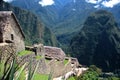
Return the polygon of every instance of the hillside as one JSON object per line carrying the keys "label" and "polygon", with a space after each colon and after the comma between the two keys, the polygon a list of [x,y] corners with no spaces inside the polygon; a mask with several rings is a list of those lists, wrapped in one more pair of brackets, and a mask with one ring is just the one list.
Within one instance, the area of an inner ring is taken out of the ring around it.
{"label": "hillside", "polygon": [[82,27],[84,22],[90,13],[91,13],[99,9],[104,9],[109,11],[113,13],[115,17],[115,18],[119,25],[120,25],[120,18],[118,17],[119,15],[120,7],[119,5],[115,6],[112,8],[101,7],[99,8],[94,8],[95,5],[93,4],[91,4],[84,1],[88,1],[86,0],[54,0],[55,2],[55,4],[54,5],[42,7],[39,3],[38,5],[39,0],[34,0],[36,1],[30,0],[15,0],[10,4],[12,4],[19,7],[32,11],[40,17],[41,19],[45,24],[47,26],[54,32],[57,37],[57,39],[62,43],[60,44],[67,45],[69,44],[71,39]]}
{"label": "hillside", "polygon": [[103,71],[113,71],[120,68],[120,36],[120,29],[118,27],[117,23],[116,23],[112,14],[108,12],[103,10],[98,10],[100,11],[95,12],[88,17],[85,22],[82,29],[81,30],[76,36],[74,36],[72,40],[70,45],[71,47],[72,54],[73,56],[78,58],[80,63],[86,65],[91,65],[93,64],[103,69]]}
{"label": "hillside", "polygon": [[40,20],[37,16],[30,12],[29,11],[20,9],[21,8],[11,6],[9,3],[6,3],[2,1],[0,3],[0,11],[13,11],[18,19],[22,28],[24,33],[25,33],[26,40],[25,41],[27,45],[29,45],[41,42],[42,43],[45,45],[58,46],[58,41],[57,41],[55,36],[54,35],[50,30],[50,29],[47,28]]}

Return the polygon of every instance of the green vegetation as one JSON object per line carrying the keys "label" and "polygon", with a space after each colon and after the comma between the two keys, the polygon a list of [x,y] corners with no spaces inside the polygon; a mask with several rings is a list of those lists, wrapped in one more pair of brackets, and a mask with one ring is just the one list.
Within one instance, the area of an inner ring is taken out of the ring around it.
{"label": "green vegetation", "polygon": [[12,11],[16,14],[15,15],[17,18],[21,26],[23,31],[25,34],[25,44],[27,45],[31,45],[37,43],[42,43],[46,45],[57,46],[58,46],[58,42],[56,38],[50,30],[50,29],[45,26],[44,25],[41,21],[40,18],[31,12],[28,12],[30,11],[19,9],[21,8],[11,6],[9,3],[6,3],[2,1],[0,1],[0,6],[1,4],[0,9],[0,11]]}
{"label": "green vegetation", "polygon": [[73,77],[71,77],[67,80],[75,80],[75,78]]}
{"label": "green vegetation", "polygon": [[99,80],[120,80],[120,78],[116,77],[110,77],[106,78],[102,78]]}
{"label": "green vegetation", "polygon": [[18,52],[18,56],[22,56],[33,53],[32,51],[24,50],[20,52]]}
{"label": "green vegetation", "polygon": [[50,60],[45,59],[46,64],[47,63],[51,61]]}
{"label": "green vegetation", "polygon": [[[20,67],[20,65],[19,67],[17,63],[16,65],[16,61],[15,59],[12,63],[11,61],[12,65],[7,65],[5,64],[9,62],[7,61],[8,62],[4,61],[6,62],[1,61],[0,64],[0,80],[14,80],[12,79],[17,80],[26,80],[26,73],[24,69],[25,69],[26,64],[24,64],[24,65]],[[42,80],[40,79],[45,80],[51,80],[51,78],[52,74],[49,75],[45,74],[37,74],[36,71],[38,67],[39,64],[38,63],[33,71],[32,71],[31,67],[32,69],[31,65],[32,67],[31,62],[30,62],[28,66],[29,67],[28,70],[29,68],[28,72],[28,76],[27,80]]]}
{"label": "green vegetation", "polygon": [[120,59],[117,58],[118,57],[120,58],[120,55],[116,55],[119,54],[120,54],[120,31],[112,14],[111,13],[104,10],[98,10],[89,16],[86,20],[83,26],[83,27],[79,33],[74,36],[72,40],[70,45],[72,53],[70,54],[73,56],[77,58],[78,58],[79,62],[84,65],[88,65],[89,66],[94,64],[95,65],[101,68],[102,68],[103,71],[111,72],[115,70],[120,68]]}
{"label": "green vegetation", "polygon": [[43,56],[37,55],[36,58],[38,60],[40,60],[42,57]]}
{"label": "green vegetation", "polygon": [[101,75],[101,70],[95,66],[93,65],[92,64],[89,68],[89,70],[87,71],[82,75],[77,78],[77,80],[98,80],[99,78],[100,73]]}
{"label": "green vegetation", "polygon": [[38,74],[36,73],[33,79],[34,80],[42,80],[40,79],[44,80],[48,80],[48,78],[49,76],[45,74]]}
{"label": "green vegetation", "polygon": [[25,63],[24,65],[17,70],[16,77],[13,79],[18,80],[25,80],[26,79],[25,75],[26,75],[24,70],[26,65]]}
{"label": "green vegetation", "polygon": [[52,59],[53,58],[49,58],[45,57],[45,62],[47,63],[51,61]]}
{"label": "green vegetation", "polygon": [[4,60],[0,60],[0,80],[13,80],[15,76],[14,74],[15,74],[18,69],[18,66],[16,65],[16,61],[17,60],[13,59],[10,64],[8,64],[10,59],[12,56],[9,57]]}
{"label": "green vegetation", "polygon": [[67,64],[69,60],[67,59],[66,59],[63,61],[64,63],[65,66]]}
{"label": "green vegetation", "polygon": [[[109,78],[107,78],[106,80],[120,80],[120,78],[117,77],[109,77]],[[105,79],[104,80],[105,80]]]}

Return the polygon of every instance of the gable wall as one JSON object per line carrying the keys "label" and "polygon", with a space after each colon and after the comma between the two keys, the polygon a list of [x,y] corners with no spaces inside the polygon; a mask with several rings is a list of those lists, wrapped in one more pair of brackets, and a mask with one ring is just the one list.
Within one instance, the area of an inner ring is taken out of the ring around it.
{"label": "gable wall", "polygon": [[[4,36],[4,41],[7,40],[12,40],[15,44],[17,52],[19,52],[25,49],[24,40],[24,39],[21,33],[17,23],[16,22],[13,17],[14,16],[9,16],[8,18],[7,16],[7,21],[5,22],[7,22],[5,26],[5,30],[4,34],[3,38]],[[12,38],[12,34],[13,36],[13,41]]]}

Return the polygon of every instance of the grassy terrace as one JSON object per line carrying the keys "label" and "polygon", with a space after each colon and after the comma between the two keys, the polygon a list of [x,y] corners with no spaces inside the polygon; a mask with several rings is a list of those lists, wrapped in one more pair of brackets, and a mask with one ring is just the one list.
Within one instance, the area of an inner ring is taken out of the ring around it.
{"label": "grassy terrace", "polygon": [[68,59],[66,59],[63,61],[64,63],[65,66],[68,62]]}
{"label": "grassy terrace", "polygon": [[37,57],[36,55],[36,59],[39,60],[44,57],[38,55]]}
{"label": "grassy terrace", "polygon": [[33,79],[34,80],[48,80],[48,76],[50,75],[44,74],[38,74],[36,73]]}
{"label": "grassy terrace", "polygon": [[18,56],[23,56],[29,54],[33,53],[31,52],[33,51],[24,50],[20,52],[18,52]]}

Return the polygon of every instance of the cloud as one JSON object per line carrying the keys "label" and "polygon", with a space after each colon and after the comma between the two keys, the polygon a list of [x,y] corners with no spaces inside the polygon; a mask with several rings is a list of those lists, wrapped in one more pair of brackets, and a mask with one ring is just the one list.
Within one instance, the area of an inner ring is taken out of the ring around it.
{"label": "cloud", "polygon": [[94,8],[99,8],[100,6],[101,5],[98,5],[94,6]]}
{"label": "cloud", "polygon": [[4,0],[2,1],[8,2],[12,2],[14,0]]}
{"label": "cloud", "polygon": [[102,5],[106,7],[111,7],[111,8],[116,5],[120,3],[120,0],[109,0],[111,1],[106,2],[108,1],[104,1],[103,0]]}
{"label": "cloud", "polygon": [[120,3],[120,0],[84,0],[88,3],[95,4],[97,4],[93,7],[98,8],[102,6],[111,8]]}
{"label": "cloud", "polygon": [[97,4],[98,3],[102,1],[103,0],[84,0],[88,3]]}
{"label": "cloud", "polygon": [[54,1],[52,0],[42,0],[38,2],[40,3],[38,4],[41,4],[43,6],[53,5],[54,3]]}

